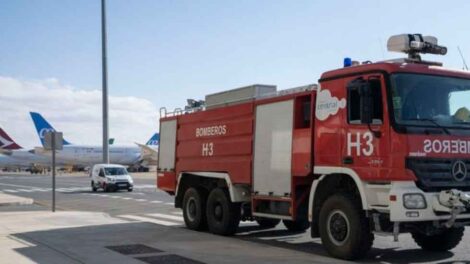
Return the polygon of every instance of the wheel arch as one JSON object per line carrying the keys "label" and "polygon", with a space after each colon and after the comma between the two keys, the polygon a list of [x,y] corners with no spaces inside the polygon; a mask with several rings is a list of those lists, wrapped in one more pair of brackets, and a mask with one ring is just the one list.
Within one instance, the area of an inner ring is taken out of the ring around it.
{"label": "wheel arch", "polygon": [[312,236],[318,236],[318,224],[319,210],[322,203],[328,197],[339,189],[345,189],[355,191],[361,203],[363,210],[368,210],[367,196],[362,181],[357,173],[353,169],[338,167],[315,167],[314,172],[319,175],[321,175],[318,179],[313,182],[310,191],[309,199],[308,216],[309,220],[312,224]]}
{"label": "wheel arch", "polygon": [[181,172],[178,176],[176,189],[175,196],[175,206],[179,208],[182,204],[182,200],[186,189],[190,187],[200,187],[205,189],[209,191],[217,187],[224,187],[228,189],[230,196],[232,202],[249,202],[251,199],[250,193],[250,189],[248,185],[243,185],[233,184],[228,173],[224,172]]}

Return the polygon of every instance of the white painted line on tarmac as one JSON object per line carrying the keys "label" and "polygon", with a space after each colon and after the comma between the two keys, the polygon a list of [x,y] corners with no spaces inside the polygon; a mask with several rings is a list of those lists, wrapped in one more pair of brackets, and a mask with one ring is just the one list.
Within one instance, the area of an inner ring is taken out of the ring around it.
{"label": "white painted line on tarmac", "polygon": [[157,213],[152,213],[154,214],[146,214],[146,216],[150,216],[160,218],[166,219],[179,221],[183,222],[184,221],[183,217],[179,216],[170,215]]}
{"label": "white painted line on tarmac", "polygon": [[143,199],[135,199],[135,201],[141,202],[145,202],[149,200]]}
{"label": "white painted line on tarmac", "polygon": [[81,190],[83,189],[79,187],[74,187],[76,188],[61,188],[64,190],[70,192]]}
{"label": "white painted line on tarmac", "polygon": [[32,186],[20,185],[12,184],[0,183],[0,185],[5,186],[17,187],[22,188],[34,188],[38,186]]}
{"label": "white painted line on tarmac", "polygon": [[50,191],[50,189],[36,188],[32,189],[33,190],[39,192],[45,192]]}
{"label": "white painted line on tarmac", "polygon": [[183,212],[181,211],[175,211],[173,212],[172,213],[172,214],[179,215],[183,215]]}
{"label": "white painted line on tarmac", "polygon": [[120,217],[128,219],[135,220],[143,222],[148,222],[166,226],[176,226],[181,224],[177,223],[151,218],[141,216],[131,215],[120,215],[117,217]]}
{"label": "white painted line on tarmac", "polygon": [[151,188],[155,188],[156,190],[156,185],[135,185],[134,188],[140,189]]}
{"label": "white painted line on tarmac", "polygon": [[27,193],[32,192],[34,191],[30,189],[17,189],[18,192],[29,192]]}
{"label": "white painted line on tarmac", "polygon": [[174,205],[174,203],[172,202],[168,202],[163,204],[170,205]]}
{"label": "white painted line on tarmac", "polygon": [[16,193],[19,191],[9,189],[5,189],[2,191],[12,193]]}
{"label": "white painted line on tarmac", "polygon": [[154,204],[162,203],[164,202],[160,201],[154,200],[156,201],[152,201],[149,203],[156,203]]}
{"label": "white painted line on tarmac", "polygon": [[127,197],[122,197],[123,200],[133,200],[133,198]]}

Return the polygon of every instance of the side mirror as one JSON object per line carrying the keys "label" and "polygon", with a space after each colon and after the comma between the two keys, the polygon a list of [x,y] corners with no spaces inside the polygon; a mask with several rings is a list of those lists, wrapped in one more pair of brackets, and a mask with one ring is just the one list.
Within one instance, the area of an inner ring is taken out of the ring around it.
{"label": "side mirror", "polygon": [[102,171],[99,172],[99,177],[105,177],[104,172]]}

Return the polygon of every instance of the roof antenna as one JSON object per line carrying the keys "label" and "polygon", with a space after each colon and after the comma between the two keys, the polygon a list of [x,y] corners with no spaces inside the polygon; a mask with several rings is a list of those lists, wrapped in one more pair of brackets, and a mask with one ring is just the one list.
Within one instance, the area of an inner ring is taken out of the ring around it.
{"label": "roof antenna", "polygon": [[468,71],[468,67],[467,65],[464,57],[459,46],[457,47],[460,55],[463,62],[463,66],[464,66],[463,68]]}

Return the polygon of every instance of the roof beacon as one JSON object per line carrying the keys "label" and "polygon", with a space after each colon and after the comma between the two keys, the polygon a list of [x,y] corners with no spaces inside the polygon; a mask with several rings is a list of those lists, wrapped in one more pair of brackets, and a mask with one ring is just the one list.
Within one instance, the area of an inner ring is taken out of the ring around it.
{"label": "roof beacon", "polygon": [[387,47],[389,51],[396,52],[400,52],[408,54],[408,62],[423,63],[430,63],[428,62],[422,62],[420,54],[428,54],[445,55],[447,52],[447,47],[438,45],[438,41],[436,37],[430,36],[423,36],[420,34],[402,34],[391,36],[388,40]]}

